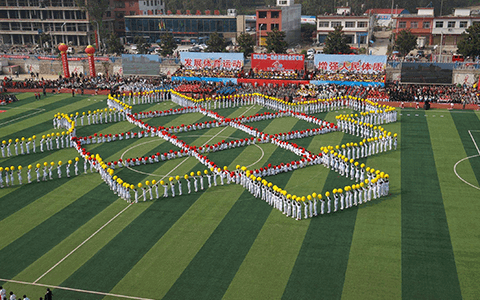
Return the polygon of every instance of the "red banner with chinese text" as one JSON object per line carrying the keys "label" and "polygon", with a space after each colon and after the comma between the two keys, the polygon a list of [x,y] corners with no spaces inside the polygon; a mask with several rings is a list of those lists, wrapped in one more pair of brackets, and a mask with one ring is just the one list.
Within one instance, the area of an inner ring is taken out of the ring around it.
{"label": "red banner with chinese text", "polygon": [[255,70],[270,71],[299,71],[304,69],[304,55],[298,54],[265,54],[253,53],[251,56],[251,68]]}

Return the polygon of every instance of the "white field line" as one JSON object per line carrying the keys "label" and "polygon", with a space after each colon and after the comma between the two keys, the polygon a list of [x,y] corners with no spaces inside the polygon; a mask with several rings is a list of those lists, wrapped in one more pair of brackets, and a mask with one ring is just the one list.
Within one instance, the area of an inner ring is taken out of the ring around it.
{"label": "white field line", "polygon": [[470,183],[465,180],[458,174],[456,169],[458,164],[462,162],[471,158],[478,157],[480,156],[480,152],[479,148],[471,132],[479,132],[480,130],[468,130],[468,132],[475,146],[477,151],[479,154],[467,157],[460,160],[454,165],[454,172],[457,177],[462,181],[468,185],[478,190],[480,190],[480,187],[474,185]]}
{"label": "white field line", "polygon": [[13,122],[14,122],[21,119],[37,114],[42,112],[46,110],[44,109],[38,109],[38,111],[22,116],[11,120],[3,123],[0,123],[0,126]]}
{"label": "white field line", "polygon": [[470,183],[465,180],[459,175],[458,174],[456,169],[458,164],[465,160],[467,160],[471,158],[478,157],[480,156],[480,155],[474,155],[462,159],[457,162],[454,166],[454,172],[457,177],[462,181],[468,185],[478,190],[480,190],[480,187],[474,185]]}
{"label": "white field line", "polygon": [[133,204],[131,202],[130,204],[108,221],[96,231],[86,239],[69,253],[43,274],[33,282],[35,284],[41,279],[55,268],[66,259],[75,252],[82,246],[97,234],[104,228],[114,220],[125,211]]}
{"label": "white field line", "polygon": [[153,299],[137,297],[131,296],[123,295],[94,291],[72,288],[43,284],[37,283],[33,283],[21,281],[14,280],[2,279],[0,277],[0,281],[26,285],[31,285],[35,286],[46,287],[56,289],[71,291],[82,293],[93,294],[114,297],[127,299],[142,300],[153,300]]}
{"label": "white field line", "polygon": [[478,146],[476,142],[471,133],[472,131],[476,131],[476,132],[479,130],[468,130],[468,132],[477,150],[477,151],[479,154],[480,156],[480,151]]}

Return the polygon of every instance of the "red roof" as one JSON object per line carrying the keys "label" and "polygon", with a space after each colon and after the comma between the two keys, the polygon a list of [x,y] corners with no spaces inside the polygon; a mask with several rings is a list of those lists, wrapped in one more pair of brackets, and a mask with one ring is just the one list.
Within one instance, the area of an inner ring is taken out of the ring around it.
{"label": "red roof", "polygon": [[[392,9],[370,9],[365,12],[367,14],[392,14]],[[405,9],[401,8],[397,8],[399,9],[393,9],[393,14],[398,14],[402,13]]]}

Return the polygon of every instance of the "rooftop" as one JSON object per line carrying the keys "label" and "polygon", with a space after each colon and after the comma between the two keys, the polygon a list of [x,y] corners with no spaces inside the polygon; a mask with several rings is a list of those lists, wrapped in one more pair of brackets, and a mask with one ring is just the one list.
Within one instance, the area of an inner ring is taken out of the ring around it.
{"label": "rooftop", "polygon": [[365,12],[367,14],[394,14],[409,13],[408,10],[401,8],[393,9],[389,9],[378,8],[374,9],[370,9]]}
{"label": "rooftop", "polygon": [[194,19],[203,19],[228,18],[235,19],[236,17],[237,16],[227,15],[179,15],[175,15],[171,14],[173,15],[135,15],[131,16],[129,15],[125,15],[125,18],[140,19],[183,19],[187,18]]}

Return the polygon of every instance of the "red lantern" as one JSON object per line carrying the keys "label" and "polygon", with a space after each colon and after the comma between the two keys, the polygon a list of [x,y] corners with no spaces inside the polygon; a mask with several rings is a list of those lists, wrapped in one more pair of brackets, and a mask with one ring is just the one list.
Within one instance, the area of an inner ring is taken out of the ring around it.
{"label": "red lantern", "polygon": [[64,76],[65,78],[69,78],[70,76],[68,64],[68,61],[66,51],[68,50],[68,46],[63,43],[61,43],[58,47],[58,48],[61,53],[61,57],[63,68]]}
{"label": "red lantern", "polygon": [[85,52],[88,56],[89,69],[90,75],[91,77],[95,77],[96,75],[94,58],[95,48],[92,46],[90,45],[86,47]]}

